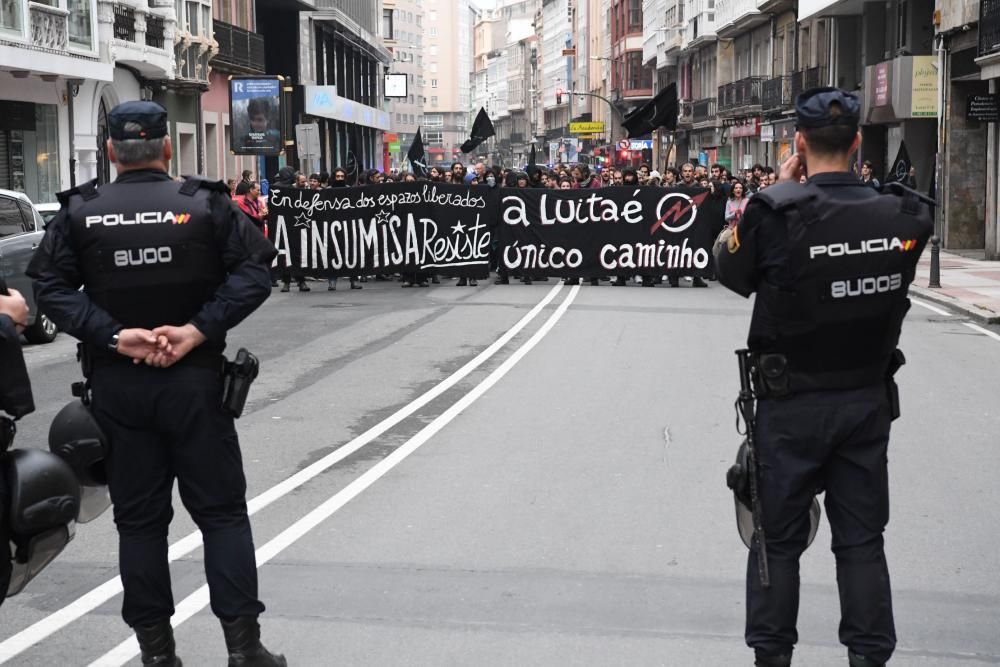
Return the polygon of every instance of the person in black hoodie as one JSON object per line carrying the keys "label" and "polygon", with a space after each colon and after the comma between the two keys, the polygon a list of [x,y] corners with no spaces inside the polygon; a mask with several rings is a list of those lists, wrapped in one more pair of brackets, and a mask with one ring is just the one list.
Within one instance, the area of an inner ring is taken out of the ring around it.
{"label": "person in black hoodie", "polygon": [[[293,276],[290,268],[286,267],[282,269],[280,278],[282,282],[281,292],[289,292],[292,278],[296,280],[300,292],[306,292],[311,291],[309,287],[306,283],[304,274],[298,273]],[[274,178],[273,187],[295,187],[297,173],[295,169],[287,165],[281,168]],[[273,281],[272,286],[277,285]]]}
{"label": "person in black hoodie", "polygon": [[[348,187],[347,178],[347,172],[343,167],[338,167],[333,171],[332,178],[329,182],[329,188],[339,188]],[[350,289],[362,289],[362,285],[359,282],[357,276],[350,276]],[[328,280],[328,291],[336,291],[337,277],[330,277]]]}

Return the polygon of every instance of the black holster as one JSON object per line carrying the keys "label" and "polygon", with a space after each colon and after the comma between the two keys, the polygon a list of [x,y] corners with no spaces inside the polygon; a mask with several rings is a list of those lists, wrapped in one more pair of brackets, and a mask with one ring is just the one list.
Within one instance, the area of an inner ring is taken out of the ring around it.
{"label": "black holster", "polygon": [[791,395],[790,376],[787,357],[783,354],[777,353],[763,353],[755,356],[753,367],[753,380],[755,395],[759,398],[784,398]]}
{"label": "black holster", "polygon": [[257,357],[244,348],[241,348],[233,361],[226,361],[224,365],[222,408],[235,418],[239,418],[242,414],[245,407],[251,385],[259,373],[259,361]]}
{"label": "black holster", "polygon": [[894,379],[894,375],[906,362],[905,356],[901,350],[897,348],[892,353],[886,375],[886,384],[890,409],[891,419],[895,420],[901,415],[898,386]]}

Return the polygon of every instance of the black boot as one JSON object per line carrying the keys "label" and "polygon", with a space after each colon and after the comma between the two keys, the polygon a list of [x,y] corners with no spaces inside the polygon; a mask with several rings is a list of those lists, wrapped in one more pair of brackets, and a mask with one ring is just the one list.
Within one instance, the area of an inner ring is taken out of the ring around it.
{"label": "black boot", "polygon": [[766,655],[756,651],[755,656],[755,667],[790,667],[792,654]]}
{"label": "black boot", "polygon": [[703,288],[708,286],[704,279],[697,276],[693,278],[692,287],[699,287]]}
{"label": "black boot", "polygon": [[456,284],[456,286],[468,286],[468,279],[464,277],[461,277]]}
{"label": "black boot", "polygon": [[308,285],[305,280],[302,280],[298,282],[298,290],[301,292],[307,292],[311,291],[311,289]]}
{"label": "black boot", "polygon": [[175,643],[172,628],[169,620],[164,620],[150,626],[134,626],[134,630],[140,647],[142,665],[154,665],[160,667],[182,667],[182,662],[175,654]]}
{"label": "black boot", "polygon": [[878,662],[849,650],[848,653],[849,667],[884,667],[885,663]]}
{"label": "black boot", "polygon": [[220,620],[224,632],[227,649],[229,654],[228,667],[287,667],[287,661],[283,655],[275,655],[268,651],[260,642],[260,627],[255,616],[242,616],[230,621]]}

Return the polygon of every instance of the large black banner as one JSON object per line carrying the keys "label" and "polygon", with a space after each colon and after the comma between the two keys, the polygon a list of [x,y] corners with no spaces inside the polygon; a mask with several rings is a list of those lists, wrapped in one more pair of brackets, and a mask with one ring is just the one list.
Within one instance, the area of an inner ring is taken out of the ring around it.
{"label": "large black banner", "polygon": [[713,240],[724,224],[725,199],[702,188],[611,187],[591,190],[505,189],[502,194],[500,227],[497,231],[502,262],[511,273],[532,276],[596,277],[614,275],[678,275],[705,276],[711,273],[711,248]]}
{"label": "large black banner", "polygon": [[590,190],[511,189],[421,182],[313,190],[273,187],[269,202],[269,237],[279,251],[275,266],[313,275],[344,276],[420,271],[438,274],[482,278],[488,274],[492,251],[514,276],[594,277],[617,275],[680,275],[703,276],[711,273],[711,244],[723,225],[725,199],[699,188],[615,187]]}
{"label": "large black banner", "polygon": [[496,223],[499,209],[499,190],[486,187],[419,182],[319,190],[308,190],[285,187],[273,188],[269,197],[268,234],[279,253],[274,265],[314,275],[342,276],[424,271],[437,274],[482,278],[488,275],[493,227]]}

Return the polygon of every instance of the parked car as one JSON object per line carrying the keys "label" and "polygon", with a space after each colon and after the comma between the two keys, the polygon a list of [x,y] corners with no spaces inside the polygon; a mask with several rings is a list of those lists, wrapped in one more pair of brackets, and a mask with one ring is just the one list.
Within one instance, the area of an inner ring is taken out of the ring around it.
{"label": "parked car", "polygon": [[42,204],[36,204],[35,208],[41,216],[45,226],[46,226],[53,220],[60,209],[60,203],[44,203]]}
{"label": "parked car", "polygon": [[55,323],[37,309],[31,281],[25,274],[28,265],[44,234],[44,220],[29,199],[22,193],[0,189],[0,271],[8,286],[21,292],[29,305],[30,311],[24,334],[30,343],[48,343],[55,339],[58,331]]}

